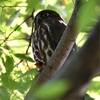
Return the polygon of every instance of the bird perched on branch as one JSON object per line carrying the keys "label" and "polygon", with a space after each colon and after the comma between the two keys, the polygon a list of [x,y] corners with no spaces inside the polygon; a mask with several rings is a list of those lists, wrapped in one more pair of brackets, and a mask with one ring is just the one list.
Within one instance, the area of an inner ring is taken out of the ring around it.
{"label": "bird perched on branch", "polygon": [[[44,10],[40,12],[35,16],[34,22],[35,26],[35,30],[32,37],[32,44],[34,55],[34,59],[36,63],[36,65],[40,72],[41,72],[43,68],[47,63],[49,59],[53,53],[54,50],[56,49],[57,45],[58,44],[61,37],[66,27],[66,24],[65,23],[58,13],[54,11],[50,10]],[[74,50],[75,49],[71,50],[74,51]]]}

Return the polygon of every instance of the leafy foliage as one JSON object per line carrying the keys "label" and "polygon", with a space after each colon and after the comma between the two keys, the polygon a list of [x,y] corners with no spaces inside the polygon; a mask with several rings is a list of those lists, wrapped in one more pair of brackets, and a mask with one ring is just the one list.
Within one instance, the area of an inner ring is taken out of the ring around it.
{"label": "leafy foliage", "polygon": [[[31,46],[28,49],[29,41],[32,30],[33,19],[28,16],[32,16],[31,15],[33,11],[35,16],[39,10],[47,9],[51,9],[56,11],[63,17],[66,22],[66,24],[69,20],[73,10],[74,4],[71,0],[16,0],[0,0],[0,100],[23,100],[24,96],[28,90],[32,82],[34,82],[37,75],[38,75],[38,71],[35,68]],[[87,34],[87,30],[83,29],[83,30],[80,34],[77,40],[77,44],[80,48],[83,45],[88,35]],[[63,88],[58,88],[63,85],[64,88],[64,84],[61,82],[60,81],[56,88],[55,82],[54,84],[52,84],[52,86],[54,85],[54,91],[57,91]],[[92,88],[95,90],[93,86],[97,86],[97,88],[100,88],[100,85],[96,85],[99,83],[92,83],[95,84],[90,86],[90,90],[88,92],[90,95],[95,92],[93,91]],[[46,86],[38,93],[35,95],[40,95],[40,94],[44,97],[45,94],[42,94],[41,93],[44,92],[45,88],[51,86],[51,84],[50,85],[46,87]],[[84,16],[83,15],[80,19],[84,21],[83,25],[84,27],[86,22],[83,19],[86,17]],[[95,93],[96,92],[99,96],[100,92],[100,91],[96,90]],[[48,91],[52,93],[53,90],[48,90]],[[86,12],[86,8],[83,9],[83,13],[85,9]],[[90,14],[93,15],[92,11]],[[99,10],[97,10],[98,7],[96,9],[98,12]],[[93,6],[93,2],[91,2],[92,4]],[[88,12],[87,10],[86,14]],[[91,5],[90,8],[91,10]]]}
{"label": "leafy foliage", "polygon": [[[37,88],[38,92],[37,90],[34,95],[37,100],[42,100],[40,99],[45,100],[47,100],[45,99],[50,100],[56,100],[55,98],[57,97],[58,99],[57,100],[60,100],[60,96],[66,91],[65,86],[66,88],[66,82],[63,80],[59,80],[61,81],[51,82],[47,82],[49,83],[42,85],[44,86],[41,86],[39,90]],[[67,81],[67,89],[71,88],[70,87],[70,85]],[[47,89],[48,91],[49,92],[46,91]],[[51,87],[53,88],[48,88]],[[43,93],[43,91],[44,91],[44,92]]]}

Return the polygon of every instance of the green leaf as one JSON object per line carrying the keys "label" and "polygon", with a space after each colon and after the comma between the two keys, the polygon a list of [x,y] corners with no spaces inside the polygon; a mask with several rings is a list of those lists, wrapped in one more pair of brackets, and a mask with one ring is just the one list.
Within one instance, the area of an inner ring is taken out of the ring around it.
{"label": "green leaf", "polygon": [[[68,83],[63,80],[59,80],[61,81],[48,82],[50,83],[45,84],[41,87],[40,88],[37,92],[36,90],[34,97],[35,96],[37,100],[52,100],[56,100],[58,98],[59,100],[59,98],[64,92],[70,88],[70,87],[69,83]],[[56,98],[56,99],[55,99],[55,98]]]}
{"label": "green leaf", "polygon": [[14,63],[13,58],[7,55],[6,56],[6,60],[5,62],[3,58],[2,57],[2,61],[6,69],[6,72],[9,74],[13,69]]}
{"label": "green leaf", "polygon": [[38,69],[32,69],[28,71],[21,75],[20,78],[31,75],[37,76],[39,73],[37,70]]}
{"label": "green leaf", "polygon": [[45,4],[45,10],[46,8],[49,4],[53,5],[56,4],[57,0],[52,0],[52,3],[51,0],[44,0]]}
{"label": "green leaf", "polygon": [[6,44],[4,46],[5,49],[10,50],[10,46]]}
{"label": "green leaf", "polygon": [[36,9],[35,8],[39,5],[38,4],[42,2],[42,0],[30,0],[28,3],[28,13],[32,14],[32,11]]}
{"label": "green leaf", "polygon": [[[51,1],[52,0],[45,0],[45,8],[48,6]],[[55,0],[53,0],[53,1],[54,1]]]}
{"label": "green leaf", "polygon": [[14,14],[10,16],[8,22],[7,21],[7,26],[10,26],[15,19],[18,18],[20,12],[20,8],[19,10],[14,13]]}
{"label": "green leaf", "polygon": [[7,89],[2,86],[0,86],[0,100],[10,100],[9,95],[7,91]]}
{"label": "green leaf", "polygon": [[94,100],[94,98],[92,98],[87,94],[85,94],[85,100]]}
{"label": "green leaf", "polygon": [[[89,94],[89,96],[93,97],[91,98],[96,98],[92,100],[99,100],[100,98],[100,75],[99,75],[93,79],[90,84],[88,88],[87,94]],[[87,99],[86,98],[86,100],[87,100]]]}
{"label": "green leaf", "polygon": [[9,82],[9,77],[7,73],[4,73],[3,75],[2,73],[1,80],[4,87],[8,88]]}
{"label": "green leaf", "polygon": [[99,13],[100,9],[99,11],[100,7],[98,6],[99,0],[83,0],[83,2],[81,8],[79,10],[79,17],[78,22],[80,22],[81,27],[82,25],[82,30],[85,31],[85,30],[89,30],[89,27],[93,26],[97,19],[98,19]]}
{"label": "green leaf", "polygon": [[22,60],[26,60],[32,62],[34,62],[32,58],[25,54],[20,54],[18,53],[13,55],[17,56],[16,57]]}
{"label": "green leaf", "polygon": [[0,34],[4,33],[5,31],[6,30],[2,27],[0,27]]}
{"label": "green leaf", "polygon": [[3,52],[2,48],[0,48],[0,56],[1,56]]}

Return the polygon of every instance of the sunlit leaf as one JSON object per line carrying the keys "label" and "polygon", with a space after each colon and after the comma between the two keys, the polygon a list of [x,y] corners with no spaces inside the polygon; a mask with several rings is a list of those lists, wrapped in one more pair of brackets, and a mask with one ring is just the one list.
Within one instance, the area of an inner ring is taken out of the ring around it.
{"label": "sunlit leaf", "polygon": [[2,55],[3,51],[0,47],[0,57]]}
{"label": "sunlit leaf", "polygon": [[95,77],[90,84],[88,88],[90,89],[86,92],[93,98],[96,98],[93,100],[99,100],[100,98],[100,88],[99,90],[100,86],[100,75],[96,77]]}
{"label": "sunlit leaf", "polygon": [[45,8],[49,5],[50,1],[51,0],[45,0]]}
{"label": "sunlit leaf", "polygon": [[30,70],[21,75],[20,78],[23,77],[31,75],[37,76],[39,73],[37,70],[38,69],[30,69]]}
{"label": "sunlit leaf", "polygon": [[2,86],[0,86],[0,100],[10,100],[9,95],[9,94],[6,88]]}
{"label": "sunlit leaf", "polygon": [[30,13],[30,15],[33,11],[34,10],[35,10],[38,5],[38,4],[42,2],[42,0],[30,0],[28,3],[28,13]]}
{"label": "sunlit leaf", "polygon": [[17,53],[19,54],[14,54],[16,57],[22,60],[26,60],[32,62],[34,62],[32,58],[25,54],[21,54]]}
{"label": "sunlit leaf", "polygon": [[94,100],[94,98],[91,98],[87,93],[85,96],[85,100]]}
{"label": "sunlit leaf", "polygon": [[44,0],[45,10],[46,8],[50,3],[52,5],[56,3],[58,1],[56,0]]}
{"label": "sunlit leaf", "polygon": [[40,99],[43,100],[55,100],[55,98],[59,98],[66,90],[70,88],[70,87],[69,83],[64,82],[66,81],[60,80],[62,81],[50,82],[44,85],[36,92],[35,97],[40,100]]}
{"label": "sunlit leaf", "polygon": [[1,80],[4,87],[8,88],[9,82],[9,77],[7,73],[4,73],[3,75],[2,73]]}
{"label": "sunlit leaf", "polygon": [[[82,6],[79,10],[79,20],[77,21],[81,22],[80,25],[82,26],[82,30],[85,30],[83,31],[88,30],[89,27],[93,26],[93,25],[98,18],[99,14],[99,10],[96,9],[100,9],[99,4],[98,6],[99,0],[83,0],[83,2]],[[94,14],[94,12],[95,12],[95,13]]]}
{"label": "sunlit leaf", "polygon": [[58,0],[44,0],[45,2],[45,8],[50,4],[51,5],[55,5],[57,1]]}
{"label": "sunlit leaf", "polygon": [[6,56],[6,61],[4,63],[6,70],[7,73],[10,73],[13,69],[14,65],[14,61],[13,61],[12,57],[11,57],[7,55]]}
{"label": "sunlit leaf", "polygon": [[0,34],[4,33],[5,32],[4,28],[0,27]]}
{"label": "sunlit leaf", "polygon": [[18,18],[20,12],[20,8],[19,10],[14,13],[14,14],[10,16],[8,22],[7,21],[7,26],[10,26],[15,19]]}

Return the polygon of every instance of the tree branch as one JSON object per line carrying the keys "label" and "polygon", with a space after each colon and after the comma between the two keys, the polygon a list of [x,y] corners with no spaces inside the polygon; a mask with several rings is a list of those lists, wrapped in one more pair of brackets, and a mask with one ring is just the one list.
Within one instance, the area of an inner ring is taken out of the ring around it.
{"label": "tree branch", "polygon": [[71,88],[67,91],[66,92],[63,97],[64,99],[61,100],[80,100],[80,97],[84,94],[87,89],[88,88],[86,88],[90,80],[94,77],[99,73],[100,73],[100,19],[98,23],[95,27],[91,34],[91,35],[85,44],[81,49],[76,55],[76,56],[71,59],[70,59],[69,63],[67,60],[66,63],[64,65],[62,70],[57,73],[58,74],[54,76],[58,76],[54,79],[55,81],[63,79],[67,81],[68,83],[68,80],[71,84]]}
{"label": "tree branch", "polygon": [[80,30],[79,24],[77,20],[78,16],[78,11],[80,8],[81,4],[80,0],[76,0],[75,7],[71,18],[63,34],[63,36],[62,36],[60,41],[57,47],[52,56],[47,64],[44,68],[42,72],[38,78],[37,83],[39,83],[39,84],[48,80],[56,73],[54,72],[58,72],[56,71],[61,68],[68,56],[72,48],[75,43],[75,41]]}
{"label": "tree branch", "polygon": [[[62,80],[64,80],[64,82],[69,83],[70,83],[70,87],[68,91],[68,84],[66,84],[66,90],[64,94],[60,97],[52,98],[52,100],[56,100],[60,99],[58,100],[83,100],[82,96],[83,96],[87,88],[87,86],[91,79],[97,75],[99,73],[100,73],[100,44],[99,46],[100,42],[100,28],[99,30],[100,24],[100,20],[99,22],[95,27],[93,31],[91,32],[90,36],[83,47],[80,50],[75,56],[68,61],[64,62],[66,63],[64,64],[62,69],[57,73],[56,73],[55,77],[51,80],[47,82],[44,85],[48,84],[49,82],[53,82],[53,83],[58,81],[58,82]],[[31,88],[31,90],[28,94],[24,100],[38,100],[34,98],[39,98],[35,96],[37,95],[34,95],[35,90],[39,89],[42,89],[37,85],[35,85],[36,87]],[[48,100],[51,100],[51,99],[48,98]],[[48,90],[43,90],[46,91]],[[32,90],[33,88],[34,90]]]}

